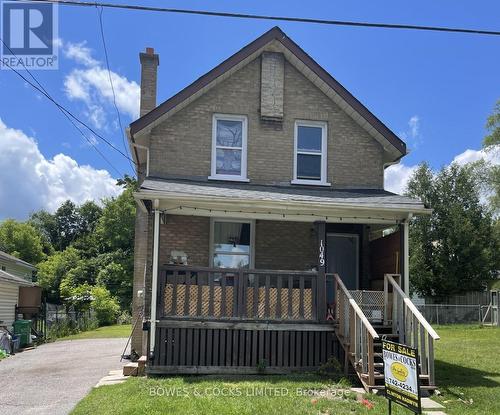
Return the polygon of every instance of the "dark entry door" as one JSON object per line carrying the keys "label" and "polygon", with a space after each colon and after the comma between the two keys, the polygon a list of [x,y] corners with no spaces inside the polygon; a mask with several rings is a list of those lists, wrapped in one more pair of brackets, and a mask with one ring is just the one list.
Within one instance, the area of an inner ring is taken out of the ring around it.
{"label": "dark entry door", "polygon": [[[327,235],[327,273],[336,273],[339,275],[347,289],[354,290],[358,289],[359,261],[359,242],[357,234],[336,234],[332,233]],[[327,297],[328,303],[332,303],[334,294],[333,291],[333,283],[329,283],[327,289]]]}

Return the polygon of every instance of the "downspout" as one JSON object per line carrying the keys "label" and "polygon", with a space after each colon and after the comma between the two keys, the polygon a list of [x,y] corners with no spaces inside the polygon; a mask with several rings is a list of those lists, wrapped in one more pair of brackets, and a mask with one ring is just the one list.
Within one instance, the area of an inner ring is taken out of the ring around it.
{"label": "downspout", "polygon": [[[130,132],[130,128],[126,128],[126,133],[129,143],[129,145],[136,149],[145,150],[146,152],[146,177],[150,176],[149,175],[149,171],[150,157],[149,147],[135,143],[132,137]],[[139,164],[138,155],[136,158],[136,153],[131,151],[132,154],[134,158],[134,160],[137,166],[137,170],[139,174]]]}
{"label": "downspout", "polygon": [[409,275],[409,223],[412,217],[412,213],[409,213],[407,218],[403,223],[403,234],[404,239],[403,244],[403,254],[404,262],[403,271],[404,291],[406,295],[410,296],[410,292],[409,288],[410,284]]}
{"label": "downspout", "polygon": [[159,236],[160,220],[159,199],[154,199],[154,228],[153,251],[152,278],[151,301],[151,320],[150,343],[151,352],[154,357],[155,350],[155,332],[157,320],[157,302],[158,278]]}

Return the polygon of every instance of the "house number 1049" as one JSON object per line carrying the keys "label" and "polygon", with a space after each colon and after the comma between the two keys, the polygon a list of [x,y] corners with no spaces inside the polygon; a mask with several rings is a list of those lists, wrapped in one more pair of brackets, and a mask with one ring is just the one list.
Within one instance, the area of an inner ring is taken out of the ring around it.
{"label": "house number 1049", "polygon": [[325,264],[325,250],[324,243],[323,239],[320,240],[319,251],[319,264],[320,266],[324,266]]}

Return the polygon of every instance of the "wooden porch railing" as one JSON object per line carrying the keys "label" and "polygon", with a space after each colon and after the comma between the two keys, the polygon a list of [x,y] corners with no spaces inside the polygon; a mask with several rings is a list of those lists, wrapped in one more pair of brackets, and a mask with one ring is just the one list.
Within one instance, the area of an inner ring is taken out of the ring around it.
{"label": "wooden porch railing", "polygon": [[[438,340],[440,337],[418,310],[410,299],[401,288],[396,279],[401,280],[400,274],[385,274],[384,281],[384,303],[386,307],[384,314],[384,323],[392,322],[392,333],[399,333],[399,341],[417,349],[418,347],[421,367],[421,375],[428,376],[430,386],[435,386],[434,359],[434,351],[433,344],[434,340]],[[391,293],[392,295],[392,306],[390,305]],[[392,286],[392,293],[389,291]]]}
{"label": "wooden porch railing", "polygon": [[160,270],[158,288],[157,315],[159,319],[172,317],[187,318],[270,320],[305,321],[317,321],[318,313],[317,272],[299,271],[232,269],[174,266],[167,266]]}
{"label": "wooden porch railing", "polygon": [[374,340],[379,338],[379,336],[345,286],[338,274],[333,274],[335,279],[336,311],[336,319],[338,323],[338,334],[344,346],[346,357],[350,359],[354,367],[359,374],[367,377],[369,386],[374,384]]}

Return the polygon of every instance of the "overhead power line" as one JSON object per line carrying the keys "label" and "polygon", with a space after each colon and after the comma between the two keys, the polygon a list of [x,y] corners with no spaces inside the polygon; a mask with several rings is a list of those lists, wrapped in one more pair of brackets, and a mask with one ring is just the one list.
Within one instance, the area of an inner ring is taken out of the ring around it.
{"label": "overhead power line", "polygon": [[[30,80],[25,77],[18,71],[9,65],[8,63],[4,62],[9,68],[27,83],[43,95],[53,103],[61,112],[68,120],[73,126],[82,136],[94,149],[100,156],[118,175],[118,176],[122,176],[122,174],[101,151],[97,147],[92,141],[82,130],[75,122],[71,117],[75,118],[72,114],[58,103],[57,103],[43,86],[28,68],[22,63],[24,68],[35,82],[37,85],[33,84]],[[4,46],[16,56],[12,51],[8,45],[0,37],[0,40]]]}
{"label": "overhead power line", "polygon": [[[11,66],[5,62],[6,66],[10,69],[31,86],[39,92],[55,105],[89,143],[112,168],[117,172],[119,176],[123,175],[104,155],[76,124],[75,121],[91,132],[95,137],[99,138],[109,146],[133,163],[135,163],[128,155],[124,153],[112,143],[87,124],[74,115],[74,114],[54,99],[33,74],[24,64],[21,59],[20,61],[23,67],[36,84],[32,82]],[[0,42],[11,52],[13,56],[17,56],[1,37]]]}
{"label": "overhead power line", "polygon": [[[126,140],[124,136],[124,131],[123,127],[120,113],[116,101],[116,96],[113,82],[110,69],[108,54],[105,38],[103,20],[102,16],[103,12],[103,7],[99,7],[98,14],[100,30],[101,38],[103,46],[106,64],[108,75],[113,97],[113,104],[116,111],[123,146],[125,153],[129,154],[127,148],[126,144]],[[133,173],[135,170],[132,163],[129,158],[129,164]]]}
{"label": "overhead power line", "polygon": [[376,28],[442,32],[482,35],[500,36],[500,31],[494,30],[473,29],[453,27],[400,24],[364,22],[339,20],[331,20],[308,18],[252,14],[210,11],[202,10],[194,10],[146,6],[130,4],[121,4],[101,2],[92,2],[69,0],[16,0],[21,2],[26,1],[32,1],[72,6],[93,7],[97,7],[143,11],[171,13],[233,18],[264,20],[329,25],[359,27]]}

